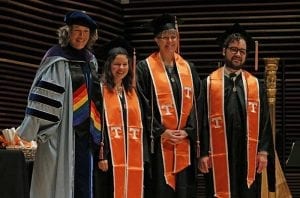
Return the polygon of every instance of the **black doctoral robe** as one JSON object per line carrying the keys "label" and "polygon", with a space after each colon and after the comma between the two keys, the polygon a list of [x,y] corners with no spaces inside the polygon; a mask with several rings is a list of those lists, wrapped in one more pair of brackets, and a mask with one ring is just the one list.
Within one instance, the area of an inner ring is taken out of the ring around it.
{"label": "black doctoral robe", "polygon": [[[154,152],[151,157],[152,166],[151,171],[148,176],[152,179],[148,180],[150,184],[145,197],[166,198],[187,198],[195,196],[196,186],[196,178],[195,180],[196,172],[195,156],[196,138],[196,112],[193,107],[184,130],[188,133],[188,138],[190,139],[191,153],[191,165],[176,175],[176,192],[171,187],[167,185],[164,176],[163,159],[162,154],[160,136],[166,129],[161,122],[161,118],[157,104],[154,87],[149,69],[145,60],[141,60],[137,65],[137,81],[139,94],[142,99],[144,111],[147,113],[147,126],[145,130],[148,134],[149,145],[151,145],[151,140],[150,138],[151,134],[150,130],[152,127],[152,134],[154,137]],[[180,115],[181,101],[181,86],[176,66],[172,69],[167,70],[174,95],[178,115]],[[200,80],[196,71],[190,64],[194,86],[195,99],[197,99],[200,94]],[[151,106],[153,103],[153,116]]]}
{"label": "black doctoral robe", "polygon": [[[256,174],[256,179],[248,190],[246,179],[247,177],[247,141],[246,132],[247,128],[246,121],[245,93],[244,92],[243,83],[241,75],[238,75],[234,81],[229,78],[230,77],[225,76],[224,95],[224,107],[227,143],[229,167],[230,182],[231,198],[256,198],[260,197],[261,179],[261,174]],[[274,149],[271,124],[266,92],[266,91],[262,83],[259,83],[260,99],[261,106],[260,109],[260,117],[259,138],[258,151],[267,151],[269,155],[268,158],[268,167],[270,175],[275,174],[274,163]],[[208,156],[210,148],[209,145],[209,127],[207,111],[205,109],[203,128],[201,132],[201,156]],[[207,185],[207,197],[214,197],[213,176],[211,169],[209,174],[205,174]],[[274,191],[274,178],[271,177],[269,183],[270,191]],[[204,89],[204,94],[207,94],[207,83],[206,79],[203,83]],[[205,95],[204,100],[208,99]],[[236,91],[233,90],[235,86]]]}

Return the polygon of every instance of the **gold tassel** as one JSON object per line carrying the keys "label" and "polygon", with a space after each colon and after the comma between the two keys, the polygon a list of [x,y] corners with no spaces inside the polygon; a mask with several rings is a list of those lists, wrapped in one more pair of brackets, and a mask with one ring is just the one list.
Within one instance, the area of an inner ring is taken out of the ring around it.
{"label": "gold tassel", "polygon": [[133,77],[132,85],[135,89],[136,87],[136,51],[134,47],[133,50],[133,61],[132,65]]}
{"label": "gold tassel", "polygon": [[100,144],[99,158],[99,160],[104,160],[104,144],[102,141]]}
{"label": "gold tassel", "polygon": [[180,38],[178,24],[177,18],[175,15],[175,26],[177,33],[178,40],[177,53],[180,54]]}
{"label": "gold tassel", "polygon": [[258,41],[255,41],[255,71],[258,71]]}

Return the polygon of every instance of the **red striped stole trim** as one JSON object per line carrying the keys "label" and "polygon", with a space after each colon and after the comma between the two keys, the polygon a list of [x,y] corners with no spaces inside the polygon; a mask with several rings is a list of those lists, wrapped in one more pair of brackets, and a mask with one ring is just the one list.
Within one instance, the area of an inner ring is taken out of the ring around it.
{"label": "red striped stole trim", "polygon": [[100,119],[101,120],[99,111],[97,109],[93,101],[91,101],[91,119],[95,128],[99,131],[101,130],[101,123]]}
{"label": "red striped stole trim", "polygon": [[88,94],[86,86],[86,84],[84,84],[78,88],[74,93],[73,91],[73,111],[76,111],[83,106],[88,102]]}

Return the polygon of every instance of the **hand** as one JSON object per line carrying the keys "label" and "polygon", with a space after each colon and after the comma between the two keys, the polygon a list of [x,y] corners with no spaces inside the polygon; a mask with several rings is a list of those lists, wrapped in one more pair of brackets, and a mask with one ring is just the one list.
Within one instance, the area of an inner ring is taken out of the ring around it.
{"label": "hand", "polygon": [[198,159],[198,169],[203,173],[208,173],[210,168],[211,168],[211,161],[209,156],[203,156],[205,157],[200,157],[202,158]]}
{"label": "hand", "polygon": [[108,169],[108,160],[101,160],[99,161],[98,162],[98,168],[104,172],[106,172]]}
{"label": "hand", "polygon": [[259,152],[257,155],[257,173],[260,173],[258,174],[262,173],[263,169],[267,167],[267,161],[268,163],[267,157],[267,153],[263,152]]}
{"label": "hand", "polygon": [[179,143],[188,136],[188,135],[185,130],[178,130],[166,129],[162,135],[160,136],[164,139],[168,141],[172,144],[177,144]]}

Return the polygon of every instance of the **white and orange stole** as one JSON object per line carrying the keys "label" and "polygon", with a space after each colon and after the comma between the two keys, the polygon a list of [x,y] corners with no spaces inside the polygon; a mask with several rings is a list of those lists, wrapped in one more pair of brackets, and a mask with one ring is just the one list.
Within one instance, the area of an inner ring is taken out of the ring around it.
{"label": "white and orange stole", "polygon": [[[125,100],[125,107],[127,111],[127,123],[125,126],[123,115],[122,105],[119,96],[115,91],[111,91],[105,86],[103,86],[103,101],[105,110],[105,114],[111,154],[113,170],[114,192],[114,198],[142,198],[143,196],[143,133],[141,111],[140,106],[136,92],[134,90],[128,93],[124,94]],[[123,128],[127,125],[127,129]]]}
{"label": "white and orange stole", "polygon": [[[177,54],[175,56],[176,65],[181,83],[181,93],[182,97],[180,115],[178,116],[172,89],[165,67],[160,57],[159,53],[154,53],[146,59],[151,75],[155,90],[155,93],[161,118],[161,122],[166,129],[182,129],[185,127],[193,105],[193,97],[194,93],[192,75],[187,62]],[[174,145],[163,139],[161,139],[161,144],[164,166],[164,172],[166,183],[175,190],[176,182],[176,174],[190,165],[190,142],[188,138],[186,138],[181,143]]]}
{"label": "white and orange stole", "polygon": [[[224,111],[224,68],[222,67],[214,72],[208,77],[207,82],[208,116],[210,128],[210,136],[211,154],[214,182],[215,196],[219,198],[231,198],[230,187],[230,182],[227,145],[225,116]],[[259,120],[260,110],[259,89],[258,80],[249,73],[243,70],[241,74],[243,79],[245,98],[247,121],[246,119],[247,129],[247,184],[249,188],[255,179],[256,169],[256,161],[259,133]]]}

